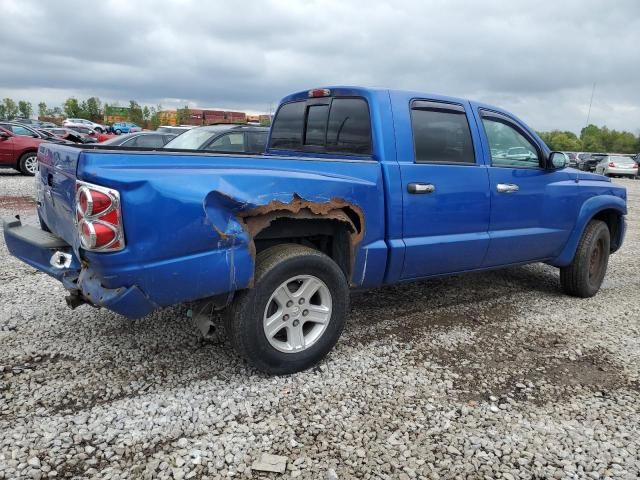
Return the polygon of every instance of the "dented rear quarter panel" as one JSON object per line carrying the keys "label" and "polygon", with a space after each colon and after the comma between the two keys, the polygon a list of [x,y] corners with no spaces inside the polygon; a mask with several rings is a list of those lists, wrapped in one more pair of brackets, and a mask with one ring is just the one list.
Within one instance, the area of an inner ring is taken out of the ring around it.
{"label": "dented rear quarter panel", "polygon": [[381,283],[386,265],[385,222],[383,179],[380,163],[374,159],[299,158],[273,155],[259,156],[214,155],[187,153],[121,152],[89,150],[82,153],[77,175],[82,180],[117,189],[121,193],[126,249],[113,253],[84,253],[85,260],[107,288],[117,288],[124,285],[137,285],[156,305],[168,305],[245,288],[251,285],[254,269],[254,255],[252,239],[242,217],[247,213],[268,205],[288,204],[300,200],[320,205],[336,202],[350,205],[361,212],[363,220],[361,236],[354,247],[354,258],[351,282],[353,286],[373,286]]}

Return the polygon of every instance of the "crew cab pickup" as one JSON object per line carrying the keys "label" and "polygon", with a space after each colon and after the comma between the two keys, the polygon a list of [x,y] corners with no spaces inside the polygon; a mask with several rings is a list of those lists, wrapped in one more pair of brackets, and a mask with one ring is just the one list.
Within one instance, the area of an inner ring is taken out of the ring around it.
{"label": "crew cab pickup", "polygon": [[552,153],[535,132],[512,114],[492,106],[466,100],[416,92],[334,86],[295,93],[283,99],[274,120],[266,153],[258,155],[163,150],[151,151],[94,146],[41,145],[38,152],[37,207],[41,228],[22,224],[18,217],[4,221],[5,244],[14,256],[61,281],[69,293],[67,301],[72,307],[86,302],[132,318],[145,316],[156,308],[186,302],[219,308],[232,345],[256,368],[276,375],[304,370],[321,360],[337,342],[347,318],[350,288],[370,288],[440,276],[539,262],[559,267],[561,288],[569,295],[586,298],[595,295],[603,281],[610,254],[621,247],[625,231],[626,190],[601,176],[565,167],[565,155]]}

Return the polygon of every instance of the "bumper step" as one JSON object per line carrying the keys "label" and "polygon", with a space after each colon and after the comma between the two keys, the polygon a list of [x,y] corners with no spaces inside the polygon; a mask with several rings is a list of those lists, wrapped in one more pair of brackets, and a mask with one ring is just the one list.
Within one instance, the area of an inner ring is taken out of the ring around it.
{"label": "bumper step", "polygon": [[26,243],[40,248],[51,249],[57,249],[66,248],[71,247],[67,242],[53,234],[32,226],[26,225],[22,225],[20,219],[16,218],[4,219],[3,224],[4,231],[6,232],[10,231],[12,236]]}

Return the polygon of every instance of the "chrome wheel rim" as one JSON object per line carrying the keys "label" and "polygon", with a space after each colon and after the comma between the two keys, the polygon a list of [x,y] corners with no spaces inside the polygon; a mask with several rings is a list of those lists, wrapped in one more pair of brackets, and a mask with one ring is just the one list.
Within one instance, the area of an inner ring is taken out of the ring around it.
{"label": "chrome wheel rim", "polygon": [[33,156],[30,156],[25,159],[24,166],[26,171],[31,174],[35,174],[37,170],[38,165],[37,162],[37,156],[35,155],[31,155]]}
{"label": "chrome wheel rim", "polygon": [[326,284],[317,277],[310,275],[299,275],[289,279],[278,286],[268,300],[263,317],[263,326],[265,335],[270,345],[280,352],[287,353],[298,353],[309,348],[319,340],[326,330],[331,318],[332,308],[332,300],[330,292]]}

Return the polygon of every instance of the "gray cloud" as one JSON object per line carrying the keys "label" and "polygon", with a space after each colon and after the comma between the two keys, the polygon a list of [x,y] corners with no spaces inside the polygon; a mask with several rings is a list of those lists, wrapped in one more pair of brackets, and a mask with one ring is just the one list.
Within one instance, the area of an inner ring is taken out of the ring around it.
{"label": "gray cloud", "polygon": [[460,1],[435,0],[380,3],[356,0],[303,2],[269,1],[226,2],[137,0],[112,2],[4,0],[0,33],[0,97],[9,96],[57,104],[72,94],[81,97],[93,95],[123,103],[132,98],[148,104],[222,106],[262,110],[288,93],[315,86],[335,84],[353,84],[411,89],[476,99],[508,108],[539,130],[557,128],[578,131],[584,125],[593,81],[597,84],[591,118],[593,122],[636,132],[640,129],[640,1],[620,0],[613,2],[581,0],[524,2],[510,0]]}

